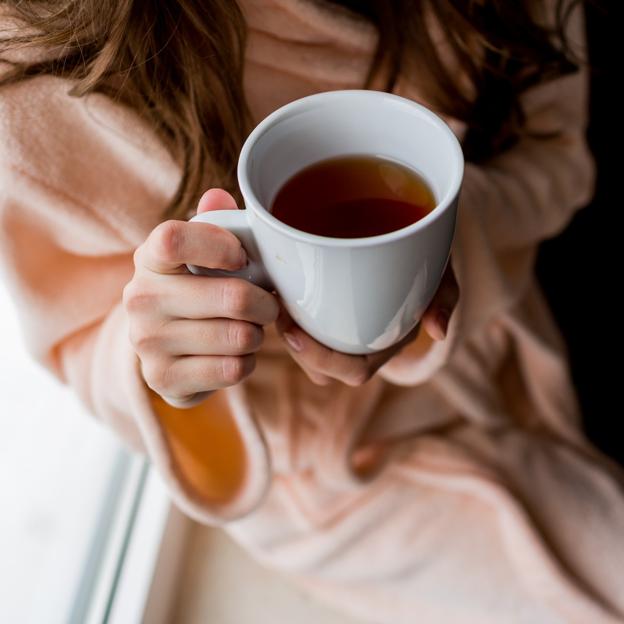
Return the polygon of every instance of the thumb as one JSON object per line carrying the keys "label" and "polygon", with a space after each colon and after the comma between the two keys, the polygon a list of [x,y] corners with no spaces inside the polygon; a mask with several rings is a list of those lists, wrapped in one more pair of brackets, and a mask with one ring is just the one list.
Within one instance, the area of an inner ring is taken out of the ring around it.
{"label": "thumb", "polygon": [[199,200],[197,210],[197,214],[213,210],[233,209],[237,209],[237,205],[233,196],[222,188],[213,188],[206,191]]}

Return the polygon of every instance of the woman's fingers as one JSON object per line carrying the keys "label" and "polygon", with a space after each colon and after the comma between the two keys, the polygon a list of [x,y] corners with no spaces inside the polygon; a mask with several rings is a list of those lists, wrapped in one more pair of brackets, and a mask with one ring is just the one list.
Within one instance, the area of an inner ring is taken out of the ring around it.
{"label": "woman's fingers", "polygon": [[[135,270],[133,278],[123,287],[122,300],[129,322],[129,339],[141,362],[141,371],[146,384],[175,406],[189,406],[195,404],[213,390],[237,384],[254,370],[256,351],[261,347],[264,335],[262,327],[276,321],[279,309],[277,299],[270,293],[238,277],[191,275],[186,265],[196,265],[228,271],[242,268],[246,263],[246,254],[238,238],[227,230],[208,223],[171,220],[157,225],[134,254]],[[202,196],[198,206],[198,213],[219,209],[236,209],[236,204],[231,195],[221,189],[211,189]]]}
{"label": "woman's fingers", "polygon": [[256,352],[260,349],[264,339],[264,331],[261,326],[248,322],[223,318],[199,320],[176,319],[166,323],[158,329],[147,327],[143,336],[132,335],[133,342],[143,353],[156,352],[166,353],[171,356],[200,355],[243,355]]}
{"label": "woman's fingers", "polygon": [[[171,276],[155,276],[151,294],[136,298],[132,304],[135,309],[142,307],[144,312],[157,308],[159,316],[197,320],[216,318],[227,318],[265,325],[274,322],[279,312],[279,307],[274,296],[265,290],[240,278],[218,277],[187,275]],[[141,291],[140,279],[134,287]]]}
{"label": "woman's fingers", "polygon": [[430,336],[436,340],[443,340],[446,336],[449,321],[452,313],[457,304],[460,294],[459,288],[453,268],[449,259],[439,287],[421,320],[422,325]]}
{"label": "woman's fingers", "polygon": [[380,352],[364,355],[352,355],[339,352],[324,346],[296,325],[284,306],[280,304],[280,313],[276,322],[277,329],[284,339],[291,356],[315,384],[325,385],[335,379],[351,386],[359,386],[367,382],[377,370],[417,336],[423,327],[431,337],[437,340],[443,340],[446,336],[449,319],[459,299],[459,287],[449,258],[438,289],[421,320],[406,337],[398,343]]}
{"label": "woman's fingers", "polygon": [[410,342],[415,339],[420,329],[420,325],[415,326],[412,331],[399,342],[384,350],[374,353],[362,355],[347,354],[333,350],[321,344],[296,325],[288,325],[288,321],[281,321],[286,323],[285,328],[278,327],[289,349],[291,356],[300,366],[312,381],[319,385],[326,385],[335,379],[351,386],[359,386],[367,382],[379,368],[395,355]]}
{"label": "woman's fingers", "polygon": [[237,209],[238,207],[236,201],[232,195],[223,189],[219,188],[213,188],[206,191],[199,200],[197,210],[197,214],[213,210],[232,209]]}
{"label": "woman's fingers", "polygon": [[255,353],[241,356],[189,356],[174,358],[163,358],[142,360],[142,373],[151,388],[160,395],[181,402],[187,400],[197,393],[206,391],[207,386],[211,389],[218,389],[237,384],[247,377],[254,370],[256,363]]}
{"label": "woman's fingers", "polygon": [[[293,328],[288,329],[283,335],[287,343],[291,356],[302,368],[314,383],[321,385],[327,385],[332,378],[351,386],[360,386],[370,378],[369,368],[364,357],[357,355],[348,355],[328,348],[321,344],[299,328]],[[291,342],[292,337],[300,344],[300,350]]]}
{"label": "woman's fingers", "polygon": [[134,257],[135,267],[146,269],[158,274],[175,274],[188,271],[184,265],[189,264],[210,268],[229,270],[237,270],[245,266],[247,259],[246,253],[237,237],[226,229],[207,223],[169,220],[161,223],[151,232],[144,244],[137,248]]}
{"label": "woman's fingers", "polygon": [[333,379],[339,380],[348,385],[358,386],[366,382],[372,374],[369,364],[365,356],[344,354],[324,346],[296,325],[282,304],[276,326],[286,343],[292,358],[296,361],[313,382],[319,385],[327,385]]}

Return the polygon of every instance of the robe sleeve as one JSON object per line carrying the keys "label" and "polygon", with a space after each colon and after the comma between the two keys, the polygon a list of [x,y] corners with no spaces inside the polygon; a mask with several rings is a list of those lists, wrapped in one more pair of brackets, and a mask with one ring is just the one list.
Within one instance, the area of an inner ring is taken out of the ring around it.
{"label": "robe sleeve", "polygon": [[[388,381],[400,385],[414,385],[427,381],[444,365],[461,342],[468,340],[522,297],[533,276],[534,262],[539,243],[560,233],[571,220],[575,212],[587,205],[595,191],[596,165],[586,140],[586,128],[588,121],[588,67],[582,63],[576,72],[532,87],[520,95],[530,133],[548,133],[549,138],[524,136],[511,148],[480,164],[467,162],[460,194],[455,235],[452,246],[451,261],[460,289],[460,298],[450,320],[446,338],[442,341],[434,341],[422,330],[416,339],[379,369],[378,374]],[[569,18],[567,32],[574,51],[586,59],[586,41],[583,6],[577,3]]]}
{"label": "robe sleeve", "polygon": [[243,404],[230,412],[227,403],[239,401],[237,388],[215,392],[203,403],[185,411],[166,404],[144,383],[139,360],[130,341],[128,321],[122,301],[123,288],[134,276],[133,252],[158,222],[174,179],[164,159],[149,161],[157,146],[128,139],[136,134],[136,121],[102,98],[89,100],[67,96],[68,85],[59,79],[42,77],[0,90],[0,130],[4,139],[0,147],[0,270],[19,315],[24,342],[28,352],[60,382],[71,387],[90,414],[115,431],[133,449],[146,454],[166,482],[172,498],[188,515],[204,523],[217,525],[250,512],[260,501],[269,483],[268,455],[260,431]]}

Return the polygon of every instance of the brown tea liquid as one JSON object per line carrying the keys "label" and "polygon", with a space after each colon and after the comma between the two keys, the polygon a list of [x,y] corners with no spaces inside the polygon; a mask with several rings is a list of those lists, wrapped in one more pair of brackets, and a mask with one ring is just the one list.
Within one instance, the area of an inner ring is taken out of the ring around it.
{"label": "brown tea liquid", "polygon": [[388,159],[366,155],[349,155],[325,159],[302,169],[293,176],[281,187],[271,207],[272,214],[284,223],[308,233],[337,238],[354,238],[380,235],[403,228],[421,219],[435,208],[436,200],[430,187],[418,173],[399,163]]}

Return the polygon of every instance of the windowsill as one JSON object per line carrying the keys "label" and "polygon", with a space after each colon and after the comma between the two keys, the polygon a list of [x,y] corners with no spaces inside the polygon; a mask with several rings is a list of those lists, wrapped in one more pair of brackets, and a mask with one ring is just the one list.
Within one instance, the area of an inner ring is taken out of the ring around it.
{"label": "windowsill", "polygon": [[0,281],[0,343],[3,347],[3,356],[0,360],[0,488],[5,512],[2,516],[0,536],[0,584],[3,588],[0,609],[0,622],[29,621],[99,623],[104,621],[135,622],[143,621],[138,615],[154,604],[164,605],[171,579],[163,576],[163,569],[170,573],[187,520],[171,506],[168,495],[144,457],[128,452],[114,435],[87,413],[70,388],[62,385],[27,353],[23,343],[17,312],[4,286]]}
{"label": "windowsill", "polygon": [[197,622],[217,622],[221,624],[256,624],[264,622],[294,622],[301,624],[363,624],[361,621],[335,611],[317,601],[291,583],[286,575],[264,568],[228,536],[224,529],[205,526],[193,522],[187,540],[187,545],[179,566],[176,596],[170,612],[170,621],[179,624],[191,624]]}

